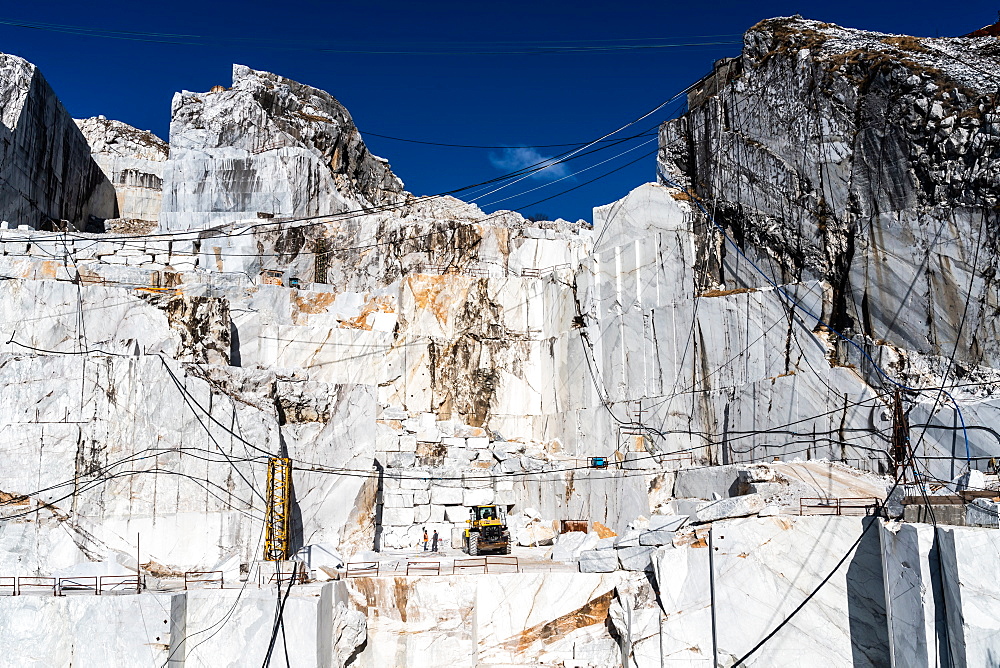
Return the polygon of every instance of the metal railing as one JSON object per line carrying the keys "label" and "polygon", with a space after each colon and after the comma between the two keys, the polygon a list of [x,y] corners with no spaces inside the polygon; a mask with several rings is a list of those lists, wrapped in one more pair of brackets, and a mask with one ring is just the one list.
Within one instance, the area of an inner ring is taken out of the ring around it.
{"label": "metal railing", "polygon": [[218,588],[224,588],[224,573],[221,571],[192,571],[184,573],[184,589],[188,590],[190,585],[212,585],[218,582]]}
{"label": "metal railing", "polygon": [[56,590],[60,596],[68,592],[92,592],[96,595],[100,595],[100,583],[99,576],[72,576],[58,578]]}
{"label": "metal railing", "polygon": [[800,502],[799,515],[806,515],[866,516],[874,514],[881,499],[874,497],[857,497],[828,499],[819,497],[801,497]]}
{"label": "metal railing", "polygon": [[[518,557],[514,556],[487,556],[486,572],[489,573],[492,565],[496,570],[493,572],[519,572],[519,564]],[[502,570],[512,568],[514,570]]]}
{"label": "metal railing", "polygon": [[123,576],[100,576],[99,581],[99,593],[125,591],[132,590],[136,593],[140,593],[142,587],[141,578],[137,575],[125,575]]}
{"label": "metal railing", "polygon": [[378,561],[372,562],[363,562],[347,563],[346,577],[365,577],[378,576],[380,566]]}
{"label": "metal railing", "polygon": [[406,568],[406,575],[440,575],[440,562],[412,561],[408,561]]}
{"label": "metal railing", "polygon": [[[346,578],[367,577],[377,577],[381,575],[404,574],[408,576],[442,576],[442,561],[407,560],[404,571],[398,563],[387,574],[378,561],[347,563]],[[488,555],[474,558],[458,559],[453,560],[452,575],[468,574],[511,573],[520,572],[518,557],[503,555]]]}
{"label": "metal railing", "polygon": [[290,571],[284,571],[278,570],[270,575],[268,580],[268,584],[277,583],[279,586],[287,583],[294,584],[305,584],[306,580],[306,574],[302,569],[296,568]]}
{"label": "metal railing", "polygon": [[105,576],[75,576],[61,577],[39,576],[0,576],[0,595],[18,596],[32,593],[33,591],[42,590],[55,596],[62,596],[68,593],[83,592],[98,594],[125,591],[140,593],[142,588],[141,579],[136,575],[119,575]]}
{"label": "metal railing", "polygon": [[487,562],[485,557],[480,558],[456,559],[453,563],[453,574],[463,574],[481,568],[481,574],[487,574]]}
{"label": "metal railing", "polygon": [[53,577],[19,576],[17,579],[17,595],[24,595],[26,587],[28,590],[35,589],[48,589],[53,595],[57,595],[57,579]]}

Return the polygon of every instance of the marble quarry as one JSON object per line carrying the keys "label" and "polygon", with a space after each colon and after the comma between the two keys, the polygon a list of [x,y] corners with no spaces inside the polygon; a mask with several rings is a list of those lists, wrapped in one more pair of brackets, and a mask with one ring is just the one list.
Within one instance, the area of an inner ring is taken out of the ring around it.
{"label": "marble quarry", "polygon": [[[994,344],[996,143],[1000,131],[988,71],[996,67],[993,37],[927,39],[859,31],[795,17],[764,21],[747,31],[741,56],[721,61],[690,90],[686,113],[662,125],[655,179],[594,210],[593,221],[532,221],[513,211],[486,213],[472,203],[408,193],[385,159],[370,154],[349,112],[330,93],[269,73],[234,65],[232,86],[174,95],[169,140],[104,117],[72,121],[32,64],[0,54],[4,178],[0,196],[0,449],[0,664],[24,666],[547,666],[567,668],[694,666],[984,666],[1000,657],[995,589],[1000,488],[992,458],[999,457],[1000,364]],[[263,561],[271,458],[291,460],[288,561]],[[481,504],[506,510],[512,553],[476,560],[462,551],[470,509]],[[897,480],[892,452],[896,390],[913,434],[906,476]],[[425,552],[424,531],[437,534],[437,552]]]}

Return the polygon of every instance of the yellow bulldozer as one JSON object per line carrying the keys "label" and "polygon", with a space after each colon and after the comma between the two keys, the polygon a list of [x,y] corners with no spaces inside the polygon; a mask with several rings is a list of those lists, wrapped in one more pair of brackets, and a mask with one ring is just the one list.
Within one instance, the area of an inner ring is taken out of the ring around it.
{"label": "yellow bulldozer", "polygon": [[464,551],[471,556],[476,556],[487,551],[498,551],[504,554],[511,554],[512,544],[509,530],[507,524],[506,511],[501,507],[494,505],[481,505],[470,507],[470,518],[467,522],[469,525],[463,533],[463,543]]}

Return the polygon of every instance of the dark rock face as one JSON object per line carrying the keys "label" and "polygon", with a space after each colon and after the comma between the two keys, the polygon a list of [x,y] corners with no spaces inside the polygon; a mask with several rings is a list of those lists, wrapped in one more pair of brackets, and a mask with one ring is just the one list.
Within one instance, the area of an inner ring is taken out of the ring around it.
{"label": "dark rock face", "polygon": [[11,226],[28,225],[35,229],[66,229],[85,230],[100,220],[116,217],[115,189],[91,157],[87,141],[36,67],[18,57],[0,53],[0,220],[8,221]]}
{"label": "dark rock face", "polygon": [[[743,249],[779,284],[818,278],[830,285],[822,314],[827,323],[844,332],[928,355],[955,355],[960,365],[1000,366],[996,312],[997,206],[1000,195],[1000,92],[994,75],[1000,64],[1000,44],[993,38],[924,39],[859,31],[797,18],[765,20],[747,32],[742,57],[717,63],[715,71],[690,94],[688,114],[661,129],[660,170],[665,180],[689,184]],[[731,250],[705,234],[706,255],[715,255],[702,282],[757,286],[767,283]]]}

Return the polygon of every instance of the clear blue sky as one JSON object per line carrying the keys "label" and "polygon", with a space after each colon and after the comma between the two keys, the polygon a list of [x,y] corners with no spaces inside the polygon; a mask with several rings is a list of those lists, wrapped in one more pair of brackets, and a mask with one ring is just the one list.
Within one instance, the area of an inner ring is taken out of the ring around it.
{"label": "clear blue sky", "polygon": [[[637,117],[708,72],[714,59],[738,54],[738,44],[600,52],[510,54],[511,50],[569,44],[599,46],[650,37],[656,43],[731,41],[761,18],[795,14],[857,28],[927,36],[959,35],[995,21],[1000,4],[974,0],[946,6],[922,1],[758,2],[476,2],[321,2],[317,1],[251,2],[176,0],[172,2],[87,3],[55,1],[43,3],[11,3],[0,10],[0,20],[51,23],[113,31],[136,31],[209,36],[206,44],[183,45],[109,39],[0,25],[0,51],[19,55],[38,65],[72,115],[81,117],[103,114],[168,138],[170,96],[177,90],[205,91],[215,84],[230,85],[232,62],[267,70],[329,91],[348,107],[362,131],[444,143],[513,146],[588,141]],[[590,208],[616,200],[634,186],[654,178],[654,157],[647,157],[588,186],[586,180],[643,155],[654,143],[581,174],[577,171],[635,145],[635,141],[525,182],[485,201],[565,179],[505,203],[486,207],[590,220]],[[531,157],[528,151],[430,147],[365,136],[372,151],[386,158],[413,193],[432,194],[491,178]],[[364,51],[448,51],[448,55],[333,54],[303,47],[315,46]],[[532,207],[535,200],[578,186],[576,190]],[[664,118],[663,112],[636,127],[641,130]],[[480,50],[505,52],[479,55],[453,53]],[[538,149],[545,156],[561,149]]]}

